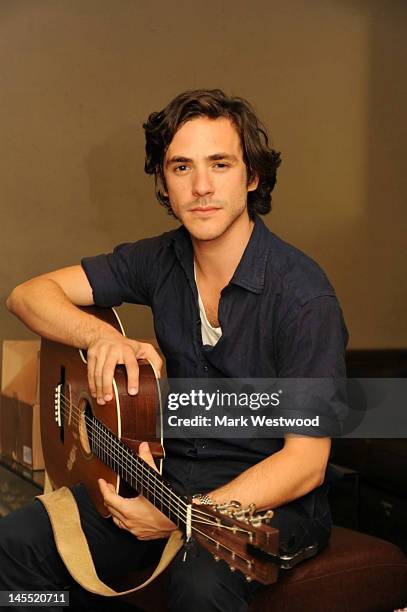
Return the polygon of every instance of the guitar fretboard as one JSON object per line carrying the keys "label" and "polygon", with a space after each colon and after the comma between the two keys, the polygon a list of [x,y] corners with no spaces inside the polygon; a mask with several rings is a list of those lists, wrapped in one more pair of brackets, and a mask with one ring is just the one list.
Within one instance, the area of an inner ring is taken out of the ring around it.
{"label": "guitar fretboard", "polygon": [[128,447],[98,419],[92,417],[92,424],[88,429],[88,434],[92,451],[101,461],[107,465],[116,473],[131,487],[142,495],[171,520],[183,531],[186,523],[186,499],[176,494],[164,480],[161,475],[136,454],[133,450]]}

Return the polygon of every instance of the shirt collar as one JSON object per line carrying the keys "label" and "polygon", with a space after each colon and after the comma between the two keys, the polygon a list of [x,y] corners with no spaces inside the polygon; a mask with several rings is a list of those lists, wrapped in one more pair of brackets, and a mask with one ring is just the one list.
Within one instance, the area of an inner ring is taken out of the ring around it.
{"label": "shirt collar", "polygon": [[[254,293],[261,294],[264,288],[266,267],[268,255],[268,238],[269,231],[260,217],[256,216],[253,230],[248,243],[240,261],[230,282]],[[193,249],[189,234],[185,227],[181,226],[174,233],[172,237],[176,254],[191,284],[194,284]]]}
{"label": "shirt collar", "polygon": [[231,280],[232,283],[250,291],[259,294],[264,290],[266,263],[267,265],[268,249],[267,241],[268,229],[260,218],[256,216],[253,230],[248,243],[240,261]]}

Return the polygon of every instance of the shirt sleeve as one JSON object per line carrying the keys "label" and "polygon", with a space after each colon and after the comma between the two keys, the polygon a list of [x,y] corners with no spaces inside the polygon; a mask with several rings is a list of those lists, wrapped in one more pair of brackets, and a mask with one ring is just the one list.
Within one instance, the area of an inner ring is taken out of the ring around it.
{"label": "shirt sleeve", "polygon": [[325,295],[311,299],[304,304],[296,307],[294,311],[281,326],[278,337],[278,377],[346,377],[345,351],[349,336],[347,330],[339,303],[335,295]]}
{"label": "shirt sleeve", "polygon": [[132,243],[125,243],[118,246],[111,253],[83,258],[81,264],[86,274],[93,291],[94,304],[101,307],[109,307],[118,306],[125,302],[147,305],[151,306],[156,276],[156,259],[152,247],[151,240],[147,239]]}
{"label": "shirt sleeve", "polygon": [[335,295],[326,295],[313,298],[303,304],[296,307],[280,331],[278,341],[278,377],[295,380],[286,382],[291,390],[291,401],[288,407],[301,416],[320,416],[320,430],[317,435],[340,436],[341,429],[348,414],[346,391],[346,374],[345,351],[348,340],[348,334],[340,306]]}

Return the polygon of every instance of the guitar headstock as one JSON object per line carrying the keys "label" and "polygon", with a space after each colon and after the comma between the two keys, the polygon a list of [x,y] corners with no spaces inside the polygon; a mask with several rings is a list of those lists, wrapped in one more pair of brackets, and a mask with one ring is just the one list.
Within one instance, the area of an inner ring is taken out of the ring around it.
{"label": "guitar headstock", "polygon": [[274,513],[270,510],[262,514],[256,512],[255,504],[243,508],[239,502],[233,501],[225,504],[213,505],[193,505],[192,516],[192,533],[197,542],[209,551],[217,561],[222,559],[227,562],[232,571],[239,570],[244,573],[248,581],[255,580],[265,584],[270,584],[276,582],[278,575],[278,567],[273,561],[273,555],[278,555],[279,531],[268,524]]}

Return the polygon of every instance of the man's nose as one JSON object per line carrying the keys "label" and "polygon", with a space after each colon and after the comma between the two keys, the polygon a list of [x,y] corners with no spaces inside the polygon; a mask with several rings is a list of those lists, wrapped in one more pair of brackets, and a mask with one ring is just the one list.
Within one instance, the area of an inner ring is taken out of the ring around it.
{"label": "man's nose", "polygon": [[193,195],[196,197],[202,197],[207,196],[213,194],[214,190],[214,186],[212,178],[208,169],[196,169],[194,173],[192,189],[193,189]]}

